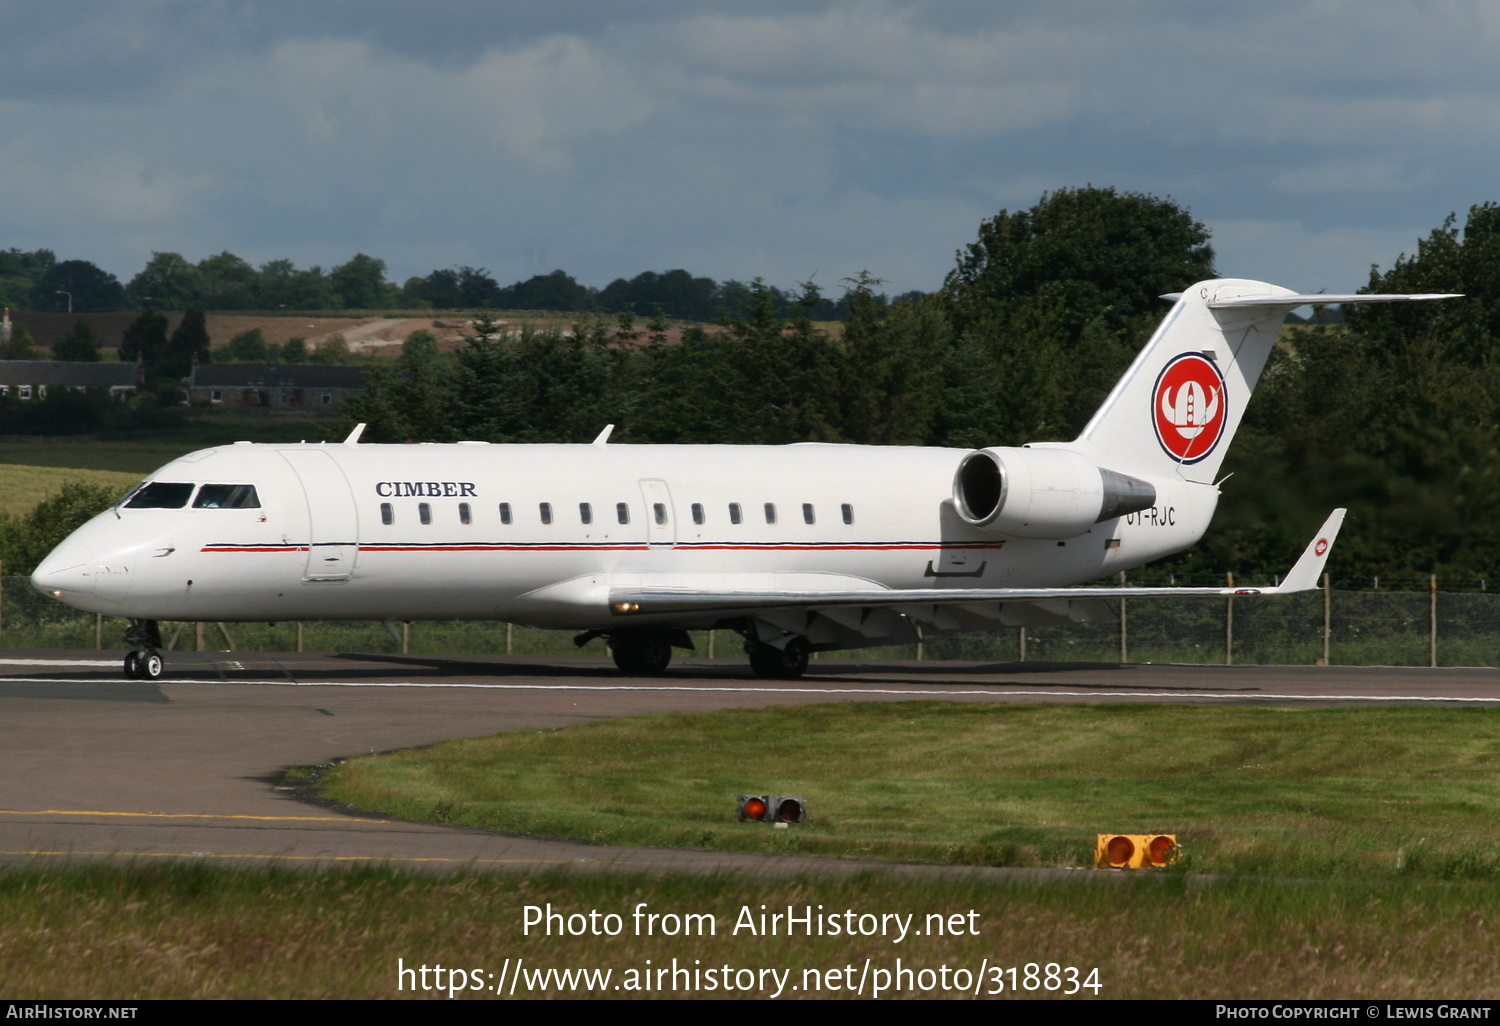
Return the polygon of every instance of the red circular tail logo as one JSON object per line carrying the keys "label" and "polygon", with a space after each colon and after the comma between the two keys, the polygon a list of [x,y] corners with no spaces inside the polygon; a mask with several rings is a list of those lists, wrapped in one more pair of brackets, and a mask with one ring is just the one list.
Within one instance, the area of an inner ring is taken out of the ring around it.
{"label": "red circular tail logo", "polygon": [[1168,455],[1182,463],[1197,463],[1211,454],[1223,436],[1228,417],[1227,397],[1224,379],[1215,364],[1199,353],[1186,353],[1173,358],[1159,375],[1153,394],[1153,425],[1159,442]]}
{"label": "red circular tail logo", "polygon": [[1325,538],[1319,538],[1316,543],[1314,551],[1317,556],[1323,556],[1327,551],[1329,547],[1329,541]]}

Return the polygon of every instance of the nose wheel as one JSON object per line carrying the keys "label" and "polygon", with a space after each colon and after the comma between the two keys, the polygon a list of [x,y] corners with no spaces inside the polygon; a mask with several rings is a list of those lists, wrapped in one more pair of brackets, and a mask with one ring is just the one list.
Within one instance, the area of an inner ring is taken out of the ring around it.
{"label": "nose wheel", "polygon": [[128,679],[151,680],[159,679],[163,671],[163,660],[159,653],[149,651],[143,652],[132,651],[126,654],[124,661],[124,674]]}
{"label": "nose wheel", "polygon": [[157,622],[153,620],[135,620],[125,633],[126,643],[135,646],[124,658],[123,671],[127,679],[144,680],[158,680],[163,673],[163,661],[159,651],[161,640]]}

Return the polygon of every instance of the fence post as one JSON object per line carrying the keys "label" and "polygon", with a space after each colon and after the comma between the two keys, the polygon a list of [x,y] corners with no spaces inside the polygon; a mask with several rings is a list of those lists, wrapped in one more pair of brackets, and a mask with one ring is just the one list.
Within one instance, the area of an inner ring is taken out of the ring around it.
{"label": "fence post", "polygon": [[304,623],[299,620],[296,624],[296,651],[301,654],[304,650]]}
{"label": "fence post", "polygon": [[1322,656],[1321,665],[1330,665],[1331,608],[1331,587],[1329,574],[1325,573],[1323,577],[1323,617],[1322,640]]}
{"label": "fence post", "polygon": [[1438,666],[1437,655],[1437,602],[1438,588],[1435,574],[1431,574],[1430,579],[1429,641],[1430,667]]}
{"label": "fence post", "polygon": [[710,629],[708,633],[707,646],[707,656],[711,659],[715,658],[716,630]]}
{"label": "fence post", "polygon": [[505,654],[508,656],[513,654],[513,623],[506,622],[506,643]]}
{"label": "fence post", "polygon": [[[1232,665],[1233,620],[1234,600],[1232,595],[1227,598],[1226,605],[1225,638],[1225,665]],[[1234,581],[1232,572],[1227,572],[1226,581],[1229,588],[1234,588]]]}
{"label": "fence post", "polygon": [[403,621],[402,630],[402,645],[401,650],[402,654],[409,654],[410,626],[410,621]]}
{"label": "fence post", "polygon": [[918,623],[913,625],[918,637],[918,641],[916,647],[916,660],[923,661],[925,657],[925,638],[921,627]]}
{"label": "fence post", "polygon": [[102,612],[96,615],[96,650],[102,650]]}
{"label": "fence post", "polygon": [[3,630],[3,563],[0,563],[0,630]]}
{"label": "fence post", "polygon": [[[1121,663],[1128,663],[1127,606],[1127,598],[1122,596],[1120,602],[1119,620],[1120,624],[1119,639],[1119,658]],[[1120,571],[1118,578],[1121,587],[1126,586],[1126,571]]]}
{"label": "fence post", "polygon": [[204,624],[198,621],[195,625],[195,631],[196,651],[201,652],[205,651],[205,639]]}
{"label": "fence post", "polygon": [[1018,630],[1019,661],[1023,662],[1027,659],[1026,646],[1026,628],[1021,626]]}

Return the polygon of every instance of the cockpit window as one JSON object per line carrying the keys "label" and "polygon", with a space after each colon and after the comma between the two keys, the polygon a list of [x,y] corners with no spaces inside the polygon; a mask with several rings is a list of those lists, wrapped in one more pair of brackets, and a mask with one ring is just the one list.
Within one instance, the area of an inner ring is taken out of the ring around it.
{"label": "cockpit window", "polygon": [[254,485],[204,484],[193,503],[193,508],[230,509],[261,508]]}
{"label": "cockpit window", "polygon": [[177,509],[185,506],[194,489],[194,484],[154,481],[137,490],[125,504],[125,508],[138,509]]}

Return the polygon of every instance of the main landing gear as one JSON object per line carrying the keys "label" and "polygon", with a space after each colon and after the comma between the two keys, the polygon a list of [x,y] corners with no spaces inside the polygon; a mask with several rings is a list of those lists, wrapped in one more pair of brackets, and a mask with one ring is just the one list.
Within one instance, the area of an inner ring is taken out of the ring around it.
{"label": "main landing gear", "polygon": [[124,674],[128,679],[145,680],[155,680],[161,677],[163,670],[163,661],[159,651],[162,645],[157,620],[132,620],[132,625],[125,631],[125,641],[134,648],[124,657]]}
{"label": "main landing gear", "polygon": [[[609,631],[608,638],[611,655],[618,669],[628,676],[660,676],[670,663],[673,647],[692,649],[693,645],[685,630],[665,628],[629,628]],[[591,637],[597,637],[599,633],[592,632],[575,639],[575,643],[582,644]]]}
{"label": "main landing gear", "polygon": [[746,638],[745,647],[752,671],[759,677],[773,679],[795,679],[801,677],[808,665],[810,652],[806,639],[799,635],[788,640],[784,647],[779,648],[752,638]]}

